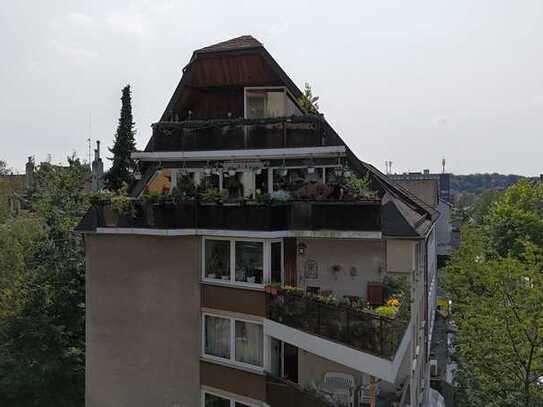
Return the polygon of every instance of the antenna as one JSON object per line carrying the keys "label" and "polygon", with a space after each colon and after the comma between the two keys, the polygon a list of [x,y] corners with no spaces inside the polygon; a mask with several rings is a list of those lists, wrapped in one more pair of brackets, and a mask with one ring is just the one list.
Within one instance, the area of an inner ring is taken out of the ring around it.
{"label": "antenna", "polygon": [[442,159],[442,173],[445,173],[446,171],[445,172],[446,160],[444,156]]}
{"label": "antenna", "polygon": [[89,136],[87,140],[88,142],[88,160],[89,166],[91,163],[91,150],[92,132],[92,117],[90,111],[89,114]]}

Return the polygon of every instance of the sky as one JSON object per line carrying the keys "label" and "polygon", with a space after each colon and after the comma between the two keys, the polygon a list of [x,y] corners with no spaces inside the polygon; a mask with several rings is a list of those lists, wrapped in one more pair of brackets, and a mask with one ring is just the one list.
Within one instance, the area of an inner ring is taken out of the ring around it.
{"label": "sky", "polygon": [[392,161],[393,172],[418,171],[426,168],[439,173],[443,156],[446,160],[446,170],[454,173],[497,172],[535,176],[543,171],[543,1],[469,0],[385,1],[249,1],[89,0],[5,1],[0,1],[0,159],[21,172],[29,155],[42,162],[49,156],[55,164],[74,152],[84,159],[88,157],[88,138],[101,140],[103,146],[112,146],[120,109],[121,88],[128,83],[132,85],[137,147],[142,150],[151,134],[150,125],[160,118],[194,49],[249,33],[259,39],[300,88],[307,80],[320,98],[320,110],[360,158],[384,170],[385,161]]}

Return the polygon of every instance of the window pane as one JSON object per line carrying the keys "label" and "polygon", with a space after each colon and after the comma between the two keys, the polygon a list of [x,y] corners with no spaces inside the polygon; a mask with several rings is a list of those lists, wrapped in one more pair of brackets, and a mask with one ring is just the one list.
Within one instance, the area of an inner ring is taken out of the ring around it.
{"label": "window pane", "polygon": [[230,280],[230,242],[226,240],[209,240],[205,239],[205,275],[207,278],[216,279]]}
{"label": "window pane", "polygon": [[214,395],[207,393],[205,393],[205,407],[230,407],[230,400]]}
{"label": "window pane", "polygon": [[236,281],[243,282],[261,284],[263,283],[263,242],[235,242],[235,277]]}
{"label": "window pane", "polygon": [[281,252],[282,242],[271,242],[271,279],[272,283],[281,283],[282,279],[282,271]]}
{"label": "window pane", "polygon": [[258,366],[263,366],[263,332],[262,325],[240,321],[235,321],[235,355],[236,361],[242,362]]}
{"label": "window pane", "polygon": [[228,359],[230,358],[230,320],[228,319],[205,315],[205,354],[216,356]]}
{"label": "window pane", "polygon": [[280,90],[250,90],[246,92],[246,96],[247,118],[253,119],[258,118],[265,118],[280,117],[285,115],[285,96],[284,92],[281,88]]}

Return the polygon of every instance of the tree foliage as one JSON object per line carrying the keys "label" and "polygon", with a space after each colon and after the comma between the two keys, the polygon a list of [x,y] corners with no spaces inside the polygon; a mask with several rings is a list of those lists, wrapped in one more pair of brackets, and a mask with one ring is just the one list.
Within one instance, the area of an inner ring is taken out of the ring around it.
{"label": "tree foliage", "polygon": [[461,245],[446,268],[446,287],[453,301],[454,319],[458,327],[456,350],[459,361],[458,388],[460,392],[461,406],[490,406],[494,407],[517,406],[533,407],[543,405],[543,388],[538,382],[538,378],[543,377],[543,285],[543,257],[541,211],[543,204],[542,185],[521,181],[508,189],[491,206],[480,225],[467,225],[463,228]]}
{"label": "tree foliage", "polygon": [[135,163],[131,156],[131,152],[135,150],[135,126],[132,113],[130,85],[126,85],[122,90],[120,119],[119,119],[113,147],[108,150],[113,153],[112,166],[104,177],[106,188],[112,190],[117,191],[125,184],[129,185],[133,180],[133,174],[135,167]]}
{"label": "tree foliage", "polygon": [[71,231],[88,207],[83,188],[90,171],[76,159],[69,159],[69,168],[43,164],[36,170],[34,189],[29,193],[31,210],[7,221],[0,225],[0,365],[0,406],[82,406],[84,402],[84,260],[80,238]]}
{"label": "tree foliage", "polygon": [[318,104],[319,97],[313,95],[312,89],[309,83],[305,82],[303,94],[298,100],[299,104],[306,113],[318,114],[319,105]]}
{"label": "tree foliage", "polygon": [[12,171],[8,166],[6,162],[7,161],[0,160],[0,176],[12,175]]}

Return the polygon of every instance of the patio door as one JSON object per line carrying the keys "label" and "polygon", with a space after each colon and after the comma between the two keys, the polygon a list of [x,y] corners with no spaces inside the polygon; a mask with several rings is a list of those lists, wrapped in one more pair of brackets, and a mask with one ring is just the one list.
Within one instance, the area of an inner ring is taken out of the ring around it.
{"label": "patio door", "polygon": [[287,343],[283,343],[283,363],[284,377],[290,381],[298,384],[298,348]]}
{"label": "patio door", "polygon": [[289,344],[272,337],[271,340],[271,371],[272,375],[288,380],[295,383],[298,383],[298,348]]}

